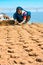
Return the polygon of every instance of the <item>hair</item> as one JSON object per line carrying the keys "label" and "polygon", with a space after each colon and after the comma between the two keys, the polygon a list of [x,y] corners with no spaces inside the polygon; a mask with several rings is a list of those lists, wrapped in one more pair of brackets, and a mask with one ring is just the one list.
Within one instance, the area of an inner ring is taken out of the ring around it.
{"label": "hair", "polygon": [[[23,11],[21,9],[16,9],[17,14],[18,12],[18,10],[19,10]],[[22,14],[21,12],[20,14]]]}

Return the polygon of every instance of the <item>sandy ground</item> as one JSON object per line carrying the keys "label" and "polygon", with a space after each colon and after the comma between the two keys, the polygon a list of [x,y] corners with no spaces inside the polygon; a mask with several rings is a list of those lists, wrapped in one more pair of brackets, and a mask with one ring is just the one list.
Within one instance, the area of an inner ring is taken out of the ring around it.
{"label": "sandy ground", "polygon": [[24,24],[26,25],[23,25],[19,26],[21,25],[17,25],[11,26],[13,25],[5,26],[0,26],[0,65],[43,65],[43,24],[28,24],[30,25]]}

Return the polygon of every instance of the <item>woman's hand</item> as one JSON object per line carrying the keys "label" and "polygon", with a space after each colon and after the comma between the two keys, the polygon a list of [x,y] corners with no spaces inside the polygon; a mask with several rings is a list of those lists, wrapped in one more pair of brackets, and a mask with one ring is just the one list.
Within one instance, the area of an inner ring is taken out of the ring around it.
{"label": "woman's hand", "polygon": [[18,22],[15,18],[14,22],[15,20],[15,24],[18,24]]}

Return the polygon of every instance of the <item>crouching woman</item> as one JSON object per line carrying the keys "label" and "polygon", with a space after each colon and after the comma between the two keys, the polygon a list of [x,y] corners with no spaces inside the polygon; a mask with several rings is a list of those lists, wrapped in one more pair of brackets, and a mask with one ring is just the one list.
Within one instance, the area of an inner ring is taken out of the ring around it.
{"label": "crouching woman", "polygon": [[16,11],[13,16],[14,20],[16,24],[22,24],[26,23],[30,20],[31,16],[31,12],[29,12],[20,7],[18,7],[17,6]]}

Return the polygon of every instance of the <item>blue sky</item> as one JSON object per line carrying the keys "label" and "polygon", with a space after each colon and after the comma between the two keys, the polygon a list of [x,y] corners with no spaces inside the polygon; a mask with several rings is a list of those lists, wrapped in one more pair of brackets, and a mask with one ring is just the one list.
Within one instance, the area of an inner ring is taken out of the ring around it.
{"label": "blue sky", "polygon": [[27,6],[27,8],[30,7],[43,7],[43,0],[0,0],[0,8],[16,8],[17,6],[21,6],[26,8]]}

